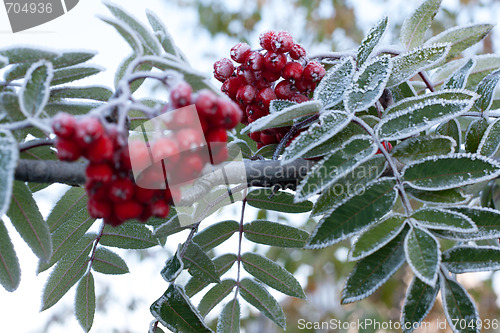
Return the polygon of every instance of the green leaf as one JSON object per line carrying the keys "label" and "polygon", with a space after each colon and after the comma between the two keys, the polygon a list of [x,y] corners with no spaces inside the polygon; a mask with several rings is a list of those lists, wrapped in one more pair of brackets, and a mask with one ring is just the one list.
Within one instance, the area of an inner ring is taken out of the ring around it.
{"label": "green leaf", "polygon": [[221,313],[217,323],[217,333],[240,333],[240,305],[238,300],[235,296],[235,298],[225,305]]}
{"label": "green leaf", "polygon": [[92,233],[90,233],[83,236],[78,242],[58,263],[50,275],[43,291],[42,300],[42,305],[41,312],[51,307],[58,302],[75,283],[84,275],[88,265],[90,251],[97,235]]}
{"label": "green leaf", "polygon": [[397,85],[410,79],[418,73],[438,63],[444,59],[450,50],[450,43],[436,43],[431,45],[423,45],[401,54],[393,58],[393,66],[390,78],[387,84],[388,87],[392,87]]}
{"label": "green leaf", "polygon": [[439,8],[442,0],[426,0],[414,11],[405,19],[401,28],[400,40],[406,49],[411,49],[422,44],[424,40],[426,32],[431,27],[431,23]]}
{"label": "green leaf", "polygon": [[409,229],[407,226],[401,233],[386,245],[374,253],[367,257],[360,260],[356,265],[348,277],[343,290],[341,304],[351,303],[360,300],[369,296],[384,283],[402,266],[405,261],[404,246],[404,239]]}
{"label": "green leaf", "polygon": [[321,101],[326,109],[333,107],[342,101],[346,87],[348,87],[350,83],[356,67],[354,60],[350,57],[346,57],[337,65],[328,70],[314,91],[314,95],[313,99]]}
{"label": "green leaf", "polygon": [[58,228],[65,223],[65,221],[71,217],[76,213],[87,207],[88,198],[85,191],[84,187],[71,187],[59,200],[54,207],[47,218],[47,223],[49,226],[51,232],[53,232]]}
{"label": "green leaf", "polygon": [[9,64],[13,64],[30,62],[30,63],[45,59],[51,60],[61,55],[57,53],[51,51],[40,49],[33,48],[29,47],[12,47],[6,49],[0,50],[0,56],[4,56],[9,60]]}
{"label": "green leaf", "polygon": [[489,125],[483,135],[478,147],[477,152],[484,156],[491,157],[495,155],[499,151],[500,147],[500,119],[496,119]]}
{"label": "green leaf", "polygon": [[233,289],[236,285],[236,281],[232,279],[226,279],[218,283],[207,292],[201,300],[198,306],[198,309],[201,315],[204,317],[218,304],[228,295],[230,294]]}
{"label": "green leaf", "polygon": [[476,109],[482,112],[489,110],[491,106],[495,96],[495,91],[499,81],[500,81],[500,69],[499,69],[486,76],[478,85],[476,91],[480,97],[476,101],[474,105]]}
{"label": "green leaf", "polygon": [[142,42],[138,35],[127,25],[122,21],[111,18],[104,17],[100,17],[101,20],[110,25],[114,27],[117,31],[131,47],[133,51],[136,55],[144,55],[144,50]]}
{"label": "green leaf", "polygon": [[476,61],[476,65],[475,66],[469,75],[467,82],[467,87],[472,88],[476,87],[482,79],[500,67],[500,56],[496,54],[486,54],[482,55],[473,56]]}
{"label": "green leaf", "polygon": [[392,66],[392,62],[390,56],[380,56],[367,61],[355,74],[351,83],[345,94],[344,101],[345,108],[351,112],[363,111],[373,105],[381,96],[388,80],[391,74]]}
{"label": "green leaf", "polygon": [[411,217],[416,220],[419,224],[431,229],[436,229],[452,231],[471,232],[478,231],[478,229],[472,220],[467,215],[449,210],[431,207],[423,207],[413,212]]}
{"label": "green leaf", "polygon": [[440,245],[436,238],[427,231],[418,227],[413,227],[405,238],[405,252],[408,263],[417,277],[427,284],[434,287],[436,283],[438,275],[438,270],[441,259]]}
{"label": "green leaf", "polygon": [[404,180],[409,183],[411,187],[422,190],[443,190],[477,183],[494,178],[500,175],[500,164],[483,156],[474,154],[455,154],[437,157],[431,157],[420,160],[407,165],[402,172]]}
{"label": "green leaf", "polygon": [[461,131],[459,122],[455,119],[451,119],[450,121],[442,123],[436,128],[436,134],[439,134],[453,138],[457,144],[457,147],[460,147],[462,133]]}
{"label": "green leaf", "polygon": [[[180,220],[183,219],[183,220],[188,219],[192,220],[192,216],[185,214],[179,214],[172,217],[166,222],[162,224],[154,229],[154,235],[157,237],[162,237],[171,235],[179,232],[186,229],[190,229],[192,223],[188,223],[185,225],[181,225]],[[181,218],[178,216],[181,215]]]}
{"label": "green leaf", "polygon": [[85,332],[89,332],[91,328],[93,323],[96,306],[96,298],[95,294],[94,279],[91,271],[79,281],[76,291],[75,302],[75,314],[78,321],[80,325]]}
{"label": "green leaf", "polygon": [[406,192],[414,198],[424,203],[436,203],[444,205],[455,204],[461,204],[465,203],[470,200],[471,196],[469,195],[464,195],[462,189],[451,189],[439,191],[425,191],[414,189],[410,187],[405,187]]}
{"label": "green leaf", "polygon": [[322,110],[323,106],[321,102],[313,100],[291,106],[284,109],[279,112],[271,113],[268,115],[260,118],[241,130],[241,134],[258,131],[271,128],[289,126],[293,124],[293,120],[302,117],[317,114]]}
{"label": "green leaf", "polygon": [[[230,253],[214,258],[213,261],[214,265],[215,265],[218,276],[221,276],[229,270],[237,259],[237,255]],[[185,291],[189,298],[193,296],[210,284],[210,283],[196,277],[192,277],[185,286]]]}
{"label": "green leaf", "polygon": [[459,333],[464,333],[469,332],[478,333],[481,331],[477,324],[480,322],[478,313],[474,302],[463,287],[453,279],[441,275],[440,279],[441,283],[441,288],[443,307],[449,324],[453,331]]}
{"label": "green leaf", "polygon": [[468,127],[466,132],[465,143],[465,151],[468,152],[473,153],[477,152],[480,142],[485,132],[488,127],[488,121],[483,118],[473,120]]}
{"label": "green leaf", "polygon": [[183,257],[183,261],[186,268],[188,268],[189,272],[191,275],[206,281],[209,282],[219,282],[219,274],[217,273],[215,265],[205,252],[195,243],[191,243],[188,247]]}
{"label": "green leaf", "polygon": [[242,263],[245,270],[260,281],[273,288],[287,295],[303,299],[307,298],[306,297],[302,288],[296,278],[284,268],[273,261],[267,258],[257,254],[249,252],[242,254]]}
{"label": "green leaf", "polygon": [[463,245],[454,247],[444,252],[443,255],[442,261],[448,270],[454,273],[462,273],[484,271],[492,271],[500,269],[500,248],[492,246],[467,246]]}
{"label": "green leaf", "polygon": [[457,240],[476,240],[500,238],[500,211],[491,208],[471,207],[449,207],[448,209],[465,215],[471,219],[478,228],[479,232],[469,232],[465,233],[453,231],[441,230],[432,231],[437,235],[442,238]]}
{"label": "green leaf", "polygon": [[5,67],[9,62],[8,58],[4,56],[0,56],[0,69]]}
{"label": "green leaf", "polygon": [[260,220],[256,220],[249,223],[244,224],[243,228],[244,236],[249,240],[256,243],[279,247],[300,248],[304,247],[309,236],[307,232],[301,229],[275,222]]}
{"label": "green leaf", "polygon": [[113,93],[109,88],[101,86],[90,86],[86,87],[67,87],[55,88],[51,90],[50,95],[51,99],[63,99],[67,98],[76,99],[88,99],[100,101],[107,101],[112,97]]}
{"label": "green leaf", "polygon": [[38,117],[44,108],[49,98],[50,92],[50,84],[54,74],[52,63],[45,61],[39,61],[31,66],[27,73],[19,94],[19,104],[23,113],[26,117]]}
{"label": "green leaf", "polygon": [[187,333],[212,332],[205,324],[202,317],[196,308],[192,304],[182,288],[175,284],[171,284],[164,294],[150,306],[150,311],[155,319],[159,321],[164,326],[173,332],[178,333]]}
{"label": "green leaf", "polygon": [[351,172],[357,167],[375,155],[378,149],[372,138],[367,136],[354,136],[346,142],[313,166],[297,187],[295,200],[298,201],[306,199],[321,192],[325,189],[331,186]]}
{"label": "green leaf", "polygon": [[321,219],[312,234],[305,248],[311,249],[322,248],[335,244],[359,232],[373,223],[383,216],[391,210],[397,198],[397,194],[394,188],[396,183],[394,179],[390,178],[382,178],[367,185],[365,191],[346,200],[338,206],[332,208],[332,212]]}
{"label": "green leaf", "polygon": [[0,130],[0,216],[4,216],[10,205],[13,186],[15,169],[16,169],[19,156],[19,152],[17,142],[9,130]]}
{"label": "green leaf", "polygon": [[159,245],[158,240],[153,235],[151,231],[145,225],[130,223],[126,223],[116,227],[109,225],[105,226],[100,242],[101,245],[127,249],[143,249],[153,247]]}
{"label": "green leaf", "polygon": [[472,69],[476,64],[475,59],[471,58],[461,67],[455,72],[442,84],[441,89],[462,89],[466,87],[467,79]]}
{"label": "green leaf", "polygon": [[482,40],[491,30],[494,26],[490,24],[473,24],[473,25],[454,27],[444,31],[438,35],[433,37],[426,42],[427,45],[436,43],[451,42],[451,48],[444,61],[447,62],[459,55],[463,51]]}
{"label": "green leaf", "polygon": [[161,274],[165,281],[170,282],[174,281],[180,274],[184,268],[184,264],[180,255],[182,246],[180,243],[175,254],[170,258],[169,258],[165,264],[164,268],[162,269]]}
{"label": "green leaf", "polygon": [[384,17],[383,19],[376,23],[374,27],[372,27],[361,43],[357,53],[356,62],[357,67],[361,67],[364,63],[369,57],[381,39],[384,34],[386,30],[388,21],[388,17]]}
{"label": "green leaf", "polygon": [[0,283],[7,291],[12,292],[19,286],[21,274],[19,262],[11,240],[8,234],[8,232],[3,222],[0,219]]}
{"label": "green leaf", "polygon": [[251,191],[246,195],[246,200],[249,205],[261,209],[270,210],[288,213],[304,213],[310,211],[312,207],[312,203],[310,201],[294,202],[294,195],[290,193],[282,191],[276,192],[269,200],[269,197],[273,194],[273,190],[269,188],[264,188]]}
{"label": "green leaf", "polygon": [[248,278],[245,278],[240,281],[240,295],[249,303],[259,310],[263,314],[283,329],[286,329],[286,321],[285,316],[281,307],[274,297],[260,284],[257,282]]}
{"label": "green leaf", "polygon": [[79,80],[99,73],[105,69],[101,67],[93,65],[79,65],[76,66],[60,69],[55,70],[51,83],[51,86],[54,86]]}
{"label": "green leaf", "polygon": [[199,232],[194,236],[193,241],[200,246],[203,251],[208,251],[212,249],[221,244],[232,236],[236,232],[239,230],[239,223],[232,220],[228,220],[213,224]]}
{"label": "green leaf", "polygon": [[105,104],[101,102],[91,101],[79,101],[61,100],[56,102],[49,102],[45,107],[44,111],[48,116],[53,116],[60,112],[64,112],[69,113],[73,115],[82,115],[88,113],[93,110]]}
{"label": "green leaf", "polygon": [[351,122],[351,117],[352,116],[340,111],[331,111],[320,115],[319,121],[315,122],[306,130],[300,133],[290,144],[285,150],[281,160],[283,164],[292,162],[296,159],[301,157],[309,151],[325,142],[346,127]]}
{"label": "green leaf", "polygon": [[16,181],[14,183],[11,201],[7,214],[15,228],[37,257],[44,261],[49,261],[52,254],[52,242],[48,226],[41,214],[29,188],[22,182]]}
{"label": "green leaf", "polygon": [[399,139],[404,139],[431,128],[436,125],[450,120],[465,113],[470,110],[477,95],[474,93],[463,90],[461,91],[441,91],[436,93],[431,96],[408,98],[398,103],[387,109],[386,116],[382,118],[380,122],[376,127],[377,132],[381,139],[391,141]]}
{"label": "green leaf", "polygon": [[455,151],[457,144],[451,137],[438,135],[426,135],[422,136],[409,138],[396,145],[391,152],[391,155],[396,158],[401,162],[405,164],[422,159],[426,157],[440,155],[446,155]]}
{"label": "green leaf", "polygon": [[102,247],[97,247],[92,265],[92,269],[97,272],[105,274],[112,274],[112,275],[129,273],[129,269],[126,263],[119,255],[112,251],[106,248]]}
{"label": "green leaf", "polygon": [[419,327],[421,322],[423,321],[432,308],[436,299],[439,289],[439,285],[432,287],[422,281],[416,277],[414,277],[407,290],[404,304],[401,313],[401,323],[404,333],[409,333],[413,332],[415,328]]}
{"label": "green leaf", "polygon": [[406,217],[399,214],[392,214],[366,229],[355,241],[352,246],[349,255],[349,261],[355,261],[370,255],[384,246],[398,235],[403,229],[406,223]]}
{"label": "green leaf", "polygon": [[293,106],[298,105],[298,103],[292,101],[279,99],[275,99],[270,102],[269,111],[271,113],[278,113],[288,108]]}
{"label": "green leaf", "polygon": [[146,10],[146,14],[149,22],[152,28],[155,32],[157,38],[161,44],[165,52],[176,56],[181,57],[180,53],[177,48],[174,42],[172,37],[165,26],[159,18],[154,12],[150,10]]}

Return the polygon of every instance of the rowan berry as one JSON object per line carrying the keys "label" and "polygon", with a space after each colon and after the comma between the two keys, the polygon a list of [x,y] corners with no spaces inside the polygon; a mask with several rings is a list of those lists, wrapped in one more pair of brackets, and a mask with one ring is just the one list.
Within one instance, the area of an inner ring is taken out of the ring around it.
{"label": "rowan berry", "polygon": [[233,73],[235,69],[235,68],[231,60],[227,58],[224,58],[214,63],[214,75],[216,79],[222,82],[223,82],[229,78]]}
{"label": "rowan berry", "polygon": [[52,127],[55,134],[59,137],[64,138],[68,138],[72,137],[75,132],[77,122],[74,116],[67,113],[59,112],[54,118],[52,122]]}

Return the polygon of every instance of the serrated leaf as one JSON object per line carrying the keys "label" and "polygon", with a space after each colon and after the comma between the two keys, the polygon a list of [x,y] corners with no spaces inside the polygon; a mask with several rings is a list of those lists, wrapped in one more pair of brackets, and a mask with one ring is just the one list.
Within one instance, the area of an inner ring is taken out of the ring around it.
{"label": "serrated leaf", "polygon": [[388,17],[384,17],[383,19],[376,23],[374,27],[372,27],[361,43],[357,53],[356,62],[357,67],[361,67],[364,63],[369,57],[378,43],[380,41],[386,30],[388,21]]}
{"label": "serrated leaf", "polygon": [[423,207],[413,212],[411,216],[414,219],[420,224],[430,229],[438,229],[452,231],[471,232],[478,231],[478,229],[472,220],[464,214],[440,208],[428,207]]}
{"label": "serrated leaf", "polygon": [[491,246],[467,246],[463,245],[454,247],[444,252],[443,255],[442,261],[448,270],[454,273],[462,273],[484,271],[492,271],[500,269],[500,248]]}
{"label": "serrated leaf", "polygon": [[495,155],[499,151],[500,147],[500,119],[497,119],[491,123],[487,128],[484,133],[478,147],[477,152],[484,156],[491,157]]}
{"label": "serrated leaf", "polygon": [[52,100],[56,100],[69,98],[74,99],[88,99],[100,101],[107,101],[112,97],[113,93],[109,88],[101,86],[90,86],[86,87],[67,87],[55,88],[50,91],[50,97]]}
{"label": "serrated leaf", "polygon": [[381,139],[390,141],[394,140],[407,138],[426,130],[436,125],[450,120],[465,113],[470,110],[477,95],[474,93],[465,90],[461,91],[441,91],[434,94],[431,98],[423,97],[408,98],[389,108],[386,112],[386,116],[382,118],[380,122],[376,127],[377,132]]}
{"label": "serrated leaf", "polygon": [[256,220],[249,223],[244,224],[243,228],[244,236],[249,240],[256,243],[280,247],[301,248],[305,245],[309,235],[306,231],[287,225],[275,222],[260,220]]}
{"label": "serrated leaf", "polygon": [[51,273],[43,291],[41,312],[49,308],[58,302],[66,293],[84,274],[87,268],[89,259],[88,256],[92,248],[93,243],[97,235],[93,233],[90,233],[83,236],[73,248],[60,260]]}
{"label": "serrated leaf", "polygon": [[11,240],[9,236],[6,228],[3,221],[0,220],[0,283],[7,291],[12,292],[16,290],[19,285],[20,281],[21,273],[19,262]]}
{"label": "serrated leaf", "polygon": [[93,65],[79,65],[77,66],[69,67],[55,70],[53,77],[51,81],[51,86],[54,86],[79,80],[99,73],[105,69],[101,67]]}
{"label": "serrated leaf", "polygon": [[29,62],[36,62],[43,59],[50,60],[54,59],[60,55],[60,53],[56,53],[52,51],[28,47],[11,47],[4,49],[0,50],[0,55],[5,57],[9,60],[9,64],[13,64]]}
{"label": "serrated leaf", "polygon": [[188,247],[182,259],[185,266],[189,271],[191,275],[206,281],[215,283],[219,282],[219,274],[217,273],[215,265],[205,252],[195,243],[191,243]]}
{"label": "serrated leaf", "polygon": [[401,28],[400,36],[400,40],[406,49],[411,49],[422,44],[424,40],[426,32],[429,28],[433,19],[437,12],[441,4],[441,0],[426,0],[414,11],[405,19]]}
{"label": "serrated leaf", "polygon": [[175,254],[167,260],[164,267],[161,271],[161,275],[164,279],[164,280],[168,282],[172,282],[177,278],[184,268],[184,264],[182,259],[180,255],[182,246],[180,243]]}
{"label": "serrated leaf", "polygon": [[295,200],[298,201],[306,199],[320,192],[334,184],[339,180],[347,175],[360,165],[376,154],[378,148],[371,137],[365,136],[354,136],[340,147],[336,149],[330,154],[323,158],[320,162],[316,163],[303,179],[297,188]]}
{"label": "serrated leaf", "polygon": [[391,74],[392,66],[392,61],[390,56],[381,56],[372,59],[364,64],[355,74],[351,84],[347,89],[345,93],[344,102],[345,108],[351,112],[363,111],[373,105],[381,96],[388,80]]}
{"label": "serrated leaf", "polygon": [[451,189],[439,191],[426,191],[414,189],[410,187],[406,187],[405,189],[408,194],[419,201],[426,203],[446,205],[454,204],[456,205],[465,203],[470,200],[471,196],[463,194],[462,190],[458,189]]}
{"label": "serrated leaf", "polygon": [[427,135],[423,136],[409,138],[401,142],[392,149],[391,155],[396,158],[401,162],[405,164],[422,159],[426,157],[440,155],[446,155],[455,151],[457,144],[451,137],[436,135]]}
{"label": "serrated leaf", "polygon": [[442,84],[441,89],[462,89],[466,87],[467,79],[472,69],[476,64],[475,59],[471,58]]}
{"label": "serrated leaf", "polygon": [[[230,253],[214,258],[213,261],[214,265],[215,265],[218,276],[221,276],[229,270],[237,259],[237,255]],[[209,282],[203,280],[196,277],[192,277],[185,286],[186,295],[188,295],[188,297],[192,297],[207,286],[209,285]]]}
{"label": "serrated leaf", "polygon": [[159,245],[158,241],[153,235],[151,231],[144,225],[131,223],[126,223],[116,227],[109,225],[105,226],[100,240],[100,244],[113,247],[128,249],[144,249]]}
{"label": "serrated leaf", "polygon": [[17,142],[10,131],[5,130],[0,130],[0,216],[4,216],[10,205],[14,179],[14,174],[19,156],[19,152]]}
{"label": "serrated leaf", "polygon": [[124,39],[129,45],[133,51],[137,55],[144,55],[144,50],[142,42],[138,35],[127,25],[122,21],[111,18],[103,17],[98,17],[103,21],[108,24],[114,27],[117,31]]}
{"label": "serrated leaf", "polygon": [[360,260],[351,272],[348,277],[343,290],[341,304],[351,303],[360,300],[369,296],[384,283],[402,266],[405,261],[404,248],[404,239],[409,229],[407,226],[402,232],[386,245],[374,253],[367,257]]}
{"label": "serrated leaf", "polygon": [[[441,291],[444,311],[451,328],[454,332],[461,333],[469,332],[478,333],[481,331],[477,324],[480,322],[478,313],[474,302],[463,287],[453,279],[445,277],[442,274],[440,278],[441,282]],[[466,323],[464,325],[460,323]]]}
{"label": "serrated leaf", "polygon": [[474,88],[478,85],[481,80],[489,74],[496,70],[500,67],[500,56],[496,54],[486,54],[482,55],[478,55],[474,56],[475,61],[476,59],[476,64],[473,69],[469,75],[467,82],[467,87]]}
{"label": "serrated leaf", "polygon": [[414,277],[407,290],[404,304],[401,313],[401,322],[403,333],[409,333],[413,332],[415,328],[420,326],[419,324],[423,321],[432,308],[436,299],[439,289],[439,285],[432,287],[422,281],[416,277]]}
{"label": "serrated leaf", "polygon": [[85,332],[89,332],[91,328],[93,323],[96,306],[96,301],[94,281],[93,274],[90,272],[79,281],[76,291],[75,302],[75,314],[78,321],[80,325]]}
{"label": "serrated leaf", "polygon": [[305,248],[314,249],[327,247],[339,242],[359,232],[373,223],[390,211],[394,205],[397,195],[394,187],[396,183],[394,179],[388,178],[383,178],[367,185],[365,191],[348,199],[332,209],[331,213],[322,218],[314,230]]}
{"label": "serrated leaf", "polygon": [[436,134],[440,134],[443,135],[448,136],[454,139],[457,144],[457,147],[460,147],[461,140],[462,134],[460,127],[460,125],[457,119],[451,119],[450,121],[440,124],[436,129]]}
{"label": "serrated leaf", "polygon": [[251,132],[260,131],[265,129],[288,126],[293,125],[293,120],[302,117],[317,114],[322,110],[323,106],[321,102],[313,100],[298,104],[285,108],[278,112],[271,113],[268,115],[260,118],[250,124],[246,127],[242,129],[240,133],[243,134]]}
{"label": "serrated leaf", "polygon": [[427,284],[434,287],[437,281],[439,265],[441,261],[441,255],[439,242],[427,231],[418,227],[413,227],[405,238],[405,249],[406,259],[416,276],[421,280]]}
{"label": "serrated leaf", "polygon": [[452,154],[444,156],[426,158],[407,165],[402,172],[403,178],[411,187],[422,190],[443,190],[473,184],[494,178],[500,175],[500,163],[480,155],[472,154]]}
{"label": "serrated leaf", "polygon": [[302,156],[312,149],[325,142],[346,127],[350,123],[352,115],[337,111],[332,111],[321,115],[318,121],[312,124],[309,128],[298,135],[285,150],[282,156],[281,162],[284,164],[289,163]]}
{"label": "serrated leaf", "polygon": [[279,99],[275,99],[270,102],[269,108],[269,112],[272,113],[278,113],[288,108],[293,106],[298,105],[298,103],[292,101]]}
{"label": "serrated leaf", "polygon": [[476,101],[474,105],[476,109],[481,112],[485,112],[489,110],[491,106],[494,99],[495,95],[496,88],[500,79],[500,69],[491,73],[484,78],[478,85],[476,91],[480,97]]}
{"label": "serrated leaf", "polygon": [[150,311],[155,319],[159,321],[164,326],[173,332],[178,333],[185,333],[212,332],[205,324],[202,317],[196,308],[192,304],[182,288],[175,284],[171,284],[164,294],[150,306]]}
{"label": "serrated leaf", "polygon": [[488,127],[488,121],[484,118],[480,118],[472,121],[468,127],[466,132],[465,141],[465,151],[471,153],[477,152],[480,142],[485,132]]}
{"label": "serrated leaf", "polygon": [[326,109],[333,107],[342,101],[346,87],[348,87],[355,71],[356,65],[354,61],[351,57],[346,57],[337,65],[328,70],[323,78],[318,85],[314,92],[313,99],[321,101]]}
{"label": "serrated leaf", "polygon": [[268,188],[264,188],[258,189],[249,192],[246,197],[246,202],[251,206],[261,209],[270,210],[288,213],[302,213],[310,211],[312,207],[312,203],[310,201],[294,202],[294,195],[290,193],[282,191],[278,191],[273,196],[273,190]]}
{"label": "serrated leaf", "polygon": [[92,265],[92,269],[99,273],[116,275],[117,274],[124,274],[129,273],[129,269],[126,263],[119,255],[112,251],[106,248],[102,247],[97,247],[94,255],[94,259]]}
{"label": "serrated leaf", "polygon": [[86,195],[85,189],[82,187],[71,187],[59,200],[54,207],[47,218],[47,223],[51,232],[53,232],[65,222],[69,218],[74,214],[78,212],[87,207],[88,198]]}
{"label": "serrated leaf", "polygon": [[433,37],[426,42],[427,45],[436,43],[451,42],[451,48],[444,61],[447,62],[459,55],[463,51],[482,40],[491,30],[494,26],[490,24],[473,24],[471,25],[454,27],[446,30],[436,36]]}
{"label": "serrated leaf", "polygon": [[242,260],[243,268],[249,273],[260,281],[273,288],[287,295],[303,299],[307,298],[306,297],[299,283],[293,275],[273,261],[267,258],[257,254],[249,252],[242,254]]}
{"label": "serrated leaf", "polygon": [[82,115],[88,113],[92,110],[97,108],[103,105],[105,103],[94,101],[81,101],[59,100],[61,101],[50,102],[45,106],[44,111],[47,115],[52,116],[56,115],[58,113],[62,112],[69,113],[73,115]]}
{"label": "serrated leaf", "polygon": [[240,305],[238,300],[235,296],[235,298],[225,305],[219,317],[217,324],[217,333],[240,333]]}
{"label": "serrated leaf", "polygon": [[199,232],[193,237],[193,241],[200,246],[203,251],[208,251],[223,243],[226,240],[230,238],[233,234],[239,230],[239,223],[232,220],[227,220],[229,221],[224,221],[213,224]]}
{"label": "serrated leaf", "polygon": [[52,253],[52,242],[51,237],[47,223],[43,219],[41,214],[30,190],[23,182],[16,181],[14,183],[10,205],[7,214],[15,228],[37,257],[44,261],[49,261]]}
{"label": "serrated leaf", "polygon": [[245,278],[240,281],[240,295],[249,303],[258,309],[263,314],[283,329],[286,329],[286,321],[285,316],[281,307],[274,297],[260,284],[252,279]]}
{"label": "serrated leaf", "polygon": [[42,111],[49,98],[50,92],[50,86],[54,73],[52,63],[45,61],[40,61],[33,64],[28,71],[25,78],[19,94],[19,103],[21,110],[26,117],[38,117]]}
{"label": "serrated leaf", "polygon": [[370,226],[356,239],[351,248],[349,255],[349,260],[352,261],[358,260],[371,254],[380,249],[393,239],[403,230],[407,218],[402,215],[397,214],[393,215],[390,215],[377,223]]}
{"label": "serrated leaf", "polygon": [[435,43],[431,45],[423,45],[401,54],[393,58],[393,65],[391,74],[387,84],[388,87],[392,87],[397,85],[410,79],[418,73],[442,61],[446,56],[450,50],[451,45],[448,43]]}
{"label": "serrated leaf", "polygon": [[236,281],[232,279],[226,279],[218,283],[207,292],[201,300],[198,306],[198,309],[201,315],[204,317],[218,304],[228,295],[230,294],[233,289],[236,285]]}
{"label": "serrated leaf", "polygon": [[500,238],[500,211],[491,208],[471,207],[449,207],[448,209],[465,215],[470,218],[480,231],[476,232],[469,232],[465,233],[453,231],[441,230],[436,230],[433,232],[441,238],[457,240],[476,240]]}
{"label": "serrated leaf", "polygon": [[188,223],[181,225],[180,220],[186,221],[186,219],[190,221],[193,219],[190,215],[180,213],[180,214],[172,217],[163,224],[160,225],[154,229],[154,235],[157,237],[162,237],[171,235],[181,231],[192,227],[189,225],[193,223]]}
{"label": "serrated leaf", "polygon": [[174,42],[172,37],[165,26],[159,18],[154,12],[150,10],[146,10],[146,14],[149,22],[153,30],[156,32],[156,36],[161,44],[165,52],[176,56],[180,56],[179,52]]}

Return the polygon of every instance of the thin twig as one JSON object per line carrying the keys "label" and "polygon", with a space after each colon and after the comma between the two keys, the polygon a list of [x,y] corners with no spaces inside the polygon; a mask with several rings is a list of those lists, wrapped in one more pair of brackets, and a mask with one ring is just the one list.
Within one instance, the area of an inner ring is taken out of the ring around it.
{"label": "thin twig", "polygon": [[243,231],[244,217],[247,200],[246,202],[246,191],[244,194],[244,198],[242,203],[241,216],[239,226],[239,238],[238,247],[237,262],[238,260],[237,267],[237,277],[236,284],[237,286],[235,292],[235,298],[236,298],[239,292],[241,273],[241,261],[242,261],[241,257],[242,247]]}
{"label": "thin twig", "polygon": [[38,140],[32,140],[19,144],[19,151],[22,152],[23,152],[30,149],[42,146],[50,146],[54,145],[54,140],[50,139],[42,139]]}
{"label": "thin twig", "polygon": [[299,123],[293,125],[277,146],[272,158],[273,160],[277,160],[281,154],[284,148],[290,139],[292,137],[302,128],[308,125],[313,122],[319,118],[319,114],[315,114],[306,119]]}
{"label": "thin twig", "polygon": [[435,91],[434,86],[430,80],[431,79],[427,76],[426,72],[422,71],[418,73],[419,75],[422,79],[428,89],[432,92],[434,92]]}

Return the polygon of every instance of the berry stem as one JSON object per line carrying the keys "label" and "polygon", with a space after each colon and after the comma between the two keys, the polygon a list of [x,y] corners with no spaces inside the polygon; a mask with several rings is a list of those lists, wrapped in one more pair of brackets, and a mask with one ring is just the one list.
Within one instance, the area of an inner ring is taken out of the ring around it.
{"label": "berry stem", "polygon": [[27,151],[27,150],[42,146],[50,146],[54,145],[54,140],[50,139],[41,139],[39,140],[33,140],[29,141],[19,144],[19,151],[22,152]]}
{"label": "berry stem", "polygon": [[308,125],[313,122],[319,118],[319,114],[314,114],[316,115],[311,116],[308,118],[299,123],[293,125],[291,128],[282,139],[276,148],[272,158],[273,160],[277,160],[281,154],[284,148],[290,139],[292,137],[303,127]]}
{"label": "berry stem", "polygon": [[426,72],[422,71],[418,73],[420,77],[421,77],[423,81],[426,85],[427,88],[432,92],[434,92],[435,91],[434,86],[430,80],[431,79],[427,76]]}
{"label": "berry stem", "polygon": [[91,255],[89,259],[89,265],[88,265],[86,274],[88,274],[92,267],[93,263],[93,262],[95,259],[95,254],[100,240],[103,235],[105,225],[102,221],[99,232],[96,238],[95,238],[92,250]]}
{"label": "berry stem", "polygon": [[244,217],[247,200],[246,202],[246,193],[247,195],[246,189],[243,194],[244,198],[242,202],[241,216],[239,226],[239,236],[238,247],[237,262],[238,260],[237,267],[237,278],[236,283],[235,298],[238,296],[239,292],[241,273],[241,257],[242,247],[243,231]]}

